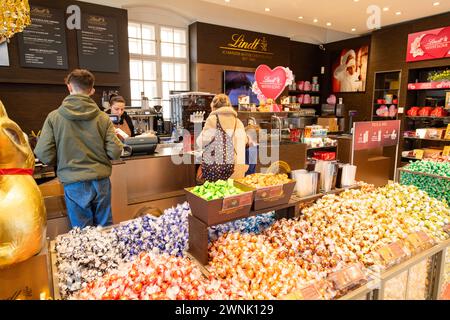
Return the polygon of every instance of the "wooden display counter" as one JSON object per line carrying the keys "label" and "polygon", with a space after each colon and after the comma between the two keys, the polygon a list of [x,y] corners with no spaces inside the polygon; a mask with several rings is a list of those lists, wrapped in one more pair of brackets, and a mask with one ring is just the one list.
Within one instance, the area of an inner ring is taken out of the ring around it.
{"label": "wooden display counter", "polygon": [[127,158],[117,161],[113,161],[113,166],[111,178],[112,192],[112,203],[113,223],[118,223],[135,218],[153,209],[163,212],[165,208],[169,208],[185,201],[184,188],[195,185],[196,171],[196,167],[191,156],[191,164],[175,164],[172,160],[172,155],[178,154],[179,150],[172,148],[158,148],[154,155]]}
{"label": "wooden display counter", "polygon": [[40,253],[25,261],[4,269],[0,269],[0,300],[43,300],[51,298],[53,289],[52,287],[51,274],[52,274],[50,256],[48,252],[47,241]]}

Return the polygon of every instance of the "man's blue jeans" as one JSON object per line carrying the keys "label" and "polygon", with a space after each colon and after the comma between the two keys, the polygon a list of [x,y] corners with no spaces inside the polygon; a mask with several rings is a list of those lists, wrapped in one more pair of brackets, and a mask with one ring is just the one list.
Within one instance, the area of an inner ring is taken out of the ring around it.
{"label": "man's blue jeans", "polygon": [[64,189],[66,205],[72,228],[78,227],[80,228],[84,228],[88,226],[107,226],[112,224],[111,199],[111,184],[109,178],[99,180],[83,181],[70,184],[64,185]]}

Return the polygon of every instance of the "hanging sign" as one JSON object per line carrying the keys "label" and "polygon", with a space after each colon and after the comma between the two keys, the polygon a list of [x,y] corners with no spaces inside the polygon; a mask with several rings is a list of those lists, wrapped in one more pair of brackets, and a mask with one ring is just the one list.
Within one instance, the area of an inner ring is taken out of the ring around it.
{"label": "hanging sign", "polygon": [[292,85],[293,79],[293,75],[292,71],[288,68],[283,67],[279,66],[273,69],[266,65],[261,65],[256,69],[255,76],[255,82],[252,89],[255,94],[257,94],[259,100],[264,100],[269,99],[276,100],[281,94],[285,90],[286,86]]}
{"label": "hanging sign", "polygon": [[446,27],[442,28],[436,29],[410,34],[408,37],[408,44],[406,61],[409,62],[438,59],[450,57],[450,27]]}

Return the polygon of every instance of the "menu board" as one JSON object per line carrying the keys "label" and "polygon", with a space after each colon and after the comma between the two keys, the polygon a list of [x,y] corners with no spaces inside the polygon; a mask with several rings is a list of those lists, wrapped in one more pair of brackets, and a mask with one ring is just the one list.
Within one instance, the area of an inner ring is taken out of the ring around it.
{"label": "menu board", "polygon": [[78,39],[78,48],[79,64],[81,68],[85,68],[92,71],[107,72],[119,72],[119,54],[117,32],[117,22],[114,18],[88,14],[83,14],[81,30],[77,31]]}
{"label": "menu board", "polygon": [[394,146],[398,144],[399,137],[400,133],[400,120],[392,120],[390,121],[360,122],[354,123],[354,150],[364,150],[371,149],[379,147]]}
{"label": "menu board", "polygon": [[66,41],[64,12],[60,10],[56,9],[37,6],[31,6],[30,12],[32,24],[26,28],[23,32],[18,35],[20,58],[21,67],[53,69],[68,69],[68,62]]}

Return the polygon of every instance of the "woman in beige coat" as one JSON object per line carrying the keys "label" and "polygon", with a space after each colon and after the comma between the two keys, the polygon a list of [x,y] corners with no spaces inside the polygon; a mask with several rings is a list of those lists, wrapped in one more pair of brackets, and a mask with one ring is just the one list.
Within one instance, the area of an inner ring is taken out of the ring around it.
{"label": "woman in beige coat", "polygon": [[212,111],[207,119],[201,134],[196,141],[198,146],[202,149],[214,140],[218,127],[217,118],[219,121],[221,126],[232,140],[234,149],[234,171],[230,178],[235,179],[243,178],[249,166],[245,164],[245,150],[248,139],[243,122],[237,118],[237,113],[233,108],[227,95],[223,94],[216,95],[211,104]]}

